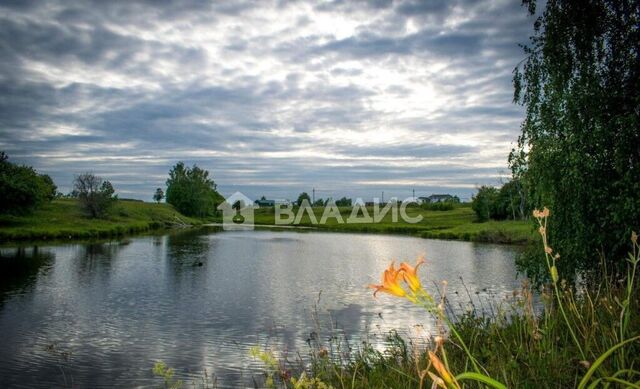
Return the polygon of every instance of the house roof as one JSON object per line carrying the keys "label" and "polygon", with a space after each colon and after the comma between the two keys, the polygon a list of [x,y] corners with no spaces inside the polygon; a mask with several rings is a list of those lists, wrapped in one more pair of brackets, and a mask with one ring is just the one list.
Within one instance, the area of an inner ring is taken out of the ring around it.
{"label": "house roof", "polygon": [[254,203],[259,204],[268,204],[272,205],[275,204],[275,200],[262,199],[258,199],[257,201],[256,199]]}
{"label": "house roof", "polygon": [[431,198],[449,198],[453,197],[452,195],[448,194],[434,194],[428,197]]}

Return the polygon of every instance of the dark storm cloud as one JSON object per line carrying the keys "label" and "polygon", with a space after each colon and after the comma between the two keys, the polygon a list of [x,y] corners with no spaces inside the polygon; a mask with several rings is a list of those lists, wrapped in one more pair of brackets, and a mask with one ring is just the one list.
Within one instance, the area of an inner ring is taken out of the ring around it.
{"label": "dark storm cloud", "polygon": [[0,4],[0,147],[16,161],[30,164],[51,175],[63,190],[69,190],[73,175],[89,169],[111,179],[123,196],[149,199],[154,188],[163,185],[168,169],[179,160],[209,168],[225,195],[241,189],[251,196],[291,197],[314,186],[326,188],[325,196],[374,196],[382,190],[404,196],[413,188],[422,192],[449,191],[467,198],[476,184],[497,183],[498,171],[506,169],[506,155],[518,131],[521,109],[512,105],[511,70],[523,57],[517,45],[526,41],[532,21],[515,1],[405,1],[249,2],[153,1],[119,2],[89,1],[47,1],[5,1]]}

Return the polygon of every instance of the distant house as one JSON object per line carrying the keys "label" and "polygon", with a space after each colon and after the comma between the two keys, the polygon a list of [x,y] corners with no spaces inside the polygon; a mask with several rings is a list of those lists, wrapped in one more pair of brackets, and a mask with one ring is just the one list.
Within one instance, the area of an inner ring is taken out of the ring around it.
{"label": "distant house", "polygon": [[275,205],[275,200],[259,199],[260,200],[255,200],[254,203],[257,207],[274,207]]}
{"label": "distant house", "polygon": [[420,197],[419,199],[424,203],[432,203],[445,202],[452,201],[457,202],[460,200],[455,196],[453,196],[449,194],[433,194],[433,195],[426,197]]}
{"label": "distant house", "polygon": [[291,201],[288,199],[277,199],[273,200],[275,205],[282,206],[289,206],[291,205]]}

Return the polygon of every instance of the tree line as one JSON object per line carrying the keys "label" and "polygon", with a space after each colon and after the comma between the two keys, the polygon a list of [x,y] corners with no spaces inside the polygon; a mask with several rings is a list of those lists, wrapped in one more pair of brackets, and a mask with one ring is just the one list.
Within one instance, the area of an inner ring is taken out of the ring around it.
{"label": "tree line", "polygon": [[317,200],[313,201],[307,192],[302,192],[298,197],[295,203],[296,205],[300,206],[306,201],[314,207],[322,207],[330,204],[334,204],[339,207],[345,207],[352,206],[352,199],[345,197],[339,198],[341,199],[335,200],[330,197],[325,199],[319,198]]}
{"label": "tree line", "polygon": [[[118,198],[112,183],[90,172],[83,173],[74,177],[72,191],[66,195],[59,192],[51,177],[45,174],[39,174],[33,167],[11,163],[5,152],[0,153],[0,213],[17,215],[26,214],[57,198],[72,198],[77,200],[79,205],[87,217],[94,218],[103,218],[108,216],[110,211],[117,202]],[[203,217],[215,215],[217,206],[225,200],[217,191],[215,181],[209,177],[209,172],[195,165],[188,167],[182,162],[178,162],[169,172],[169,177],[166,182],[166,195],[162,188],[157,188],[153,198],[157,203],[164,199],[183,214],[188,216]]]}
{"label": "tree line", "polygon": [[513,179],[499,188],[491,186],[481,186],[478,191],[472,198],[472,208],[476,215],[478,222],[484,222],[490,220],[504,220],[508,219],[515,220],[521,220],[528,219],[529,212],[532,208],[527,199],[521,183],[518,179]]}

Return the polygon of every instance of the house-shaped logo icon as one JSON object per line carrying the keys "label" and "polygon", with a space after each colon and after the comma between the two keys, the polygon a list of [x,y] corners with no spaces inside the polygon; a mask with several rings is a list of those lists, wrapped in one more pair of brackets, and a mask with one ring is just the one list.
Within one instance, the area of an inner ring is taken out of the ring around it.
{"label": "house-shaped logo icon", "polygon": [[254,227],[254,214],[253,201],[249,198],[240,192],[236,192],[225,199],[226,200],[217,207],[223,212],[223,230],[252,230]]}

